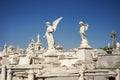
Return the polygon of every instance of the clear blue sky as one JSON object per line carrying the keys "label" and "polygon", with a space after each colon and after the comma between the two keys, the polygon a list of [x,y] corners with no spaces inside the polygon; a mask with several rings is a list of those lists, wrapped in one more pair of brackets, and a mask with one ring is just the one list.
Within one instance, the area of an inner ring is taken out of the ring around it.
{"label": "clear blue sky", "polygon": [[9,45],[13,45],[16,47],[18,45],[22,48],[27,48],[27,46],[33,37],[35,41],[36,39],[37,34],[38,34],[42,35],[40,39],[43,46],[44,47],[48,46],[47,45],[47,41],[43,37],[45,33],[47,26],[46,28],[45,22],[48,21],[52,22],[53,21],[59,17],[63,17],[62,21],[59,24],[56,32],[54,32],[54,36],[56,44],[57,45],[62,45],[64,49],[67,49],[76,48],[80,46],[81,39],[79,31],[79,21],[82,21],[89,24],[89,28],[86,32],[90,45],[94,48],[99,48],[103,47],[107,45],[107,43],[111,43],[111,41],[110,34],[112,30],[115,30],[118,35],[117,36],[117,42],[120,42],[120,0],[0,0],[0,45],[2,48],[5,42]]}

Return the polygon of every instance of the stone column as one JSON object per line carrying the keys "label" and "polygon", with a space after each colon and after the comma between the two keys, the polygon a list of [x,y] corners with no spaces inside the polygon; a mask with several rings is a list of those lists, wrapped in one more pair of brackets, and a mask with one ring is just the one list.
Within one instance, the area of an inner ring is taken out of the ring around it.
{"label": "stone column", "polygon": [[84,72],[82,71],[78,72],[80,73],[80,76],[78,80],[84,80]]}
{"label": "stone column", "polygon": [[33,70],[29,70],[28,75],[28,80],[34,80],[35,78],[35,76]]}
{"label": "stone column", "polygon": [[1,73],[2,79],[2,80],[6,80],[6,66],[4,65],[3,64],[1,72],[2,71]]}
{"label": "stone column", "polygon": [[54,50],[49,50],[44,53],[43,54],[44,58],[45,57],[44,65],[45,69],[47,67],[51,68],[49,67],[60,67],[60,63],[58,59],[57,51],[53,49]]}
{"label": "stone column", "polygon": [[12,72],[10,68],[7,72],[7,80],[12,80]]}

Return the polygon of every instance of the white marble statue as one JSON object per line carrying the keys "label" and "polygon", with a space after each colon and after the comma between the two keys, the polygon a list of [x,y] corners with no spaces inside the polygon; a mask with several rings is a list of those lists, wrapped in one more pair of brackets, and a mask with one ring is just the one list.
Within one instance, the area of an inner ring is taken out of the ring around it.
{"label": "white marble statue", "polygon": [[47,39],[48,45],[48,50],[55,49],[54,45],[55,47],[55,42],[53,36],[53,32],[56,31],[57,26],[60,21],[62,18],[61,16],[60,18],[59,18],[54,21],[53,20],[53,25],[50,24],[50,22],[46,22],[46,24],[47,28],[46,33],[44,37]]}
{"label": "white marble statue", "polygon": [[87,38],[85,32],[88,28],[88,24],[85,24],[81,21],[79,22],[80,26],[80,31],[82,42],[88,41],[87,40]]}
{"label": "white marble statue", "polygon": [[85,24],[81,21],[79,22],[80,26],[80,33],[82,41],[81,42],[80,48],[91,48],[88,41],[86,36],[85,31],[88,30],[88,24]]}

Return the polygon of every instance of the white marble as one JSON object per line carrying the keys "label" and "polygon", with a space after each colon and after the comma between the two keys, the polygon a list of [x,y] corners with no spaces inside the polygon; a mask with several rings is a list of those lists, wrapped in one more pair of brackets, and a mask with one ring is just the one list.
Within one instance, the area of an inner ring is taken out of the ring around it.
{"label": "white marble", "polygon": [[61,16],[60,18],[59,18],[54,21],[53,20],[53,24],[52,26],[50,22],[46,22],[47,29],[44,37],[46,37],[48,45],[48,50],[55,49],[55,43],[53,35],[53,32],[56,31],[57,26],[60,21],[62,18]]}
{"label": "white marble", "polygon": [[88,24],[85,24],[81,21],[79,22],[80,26],[80,33],[82,41],[81,40],[80,48],[91,48],[91,45],[90,47],[89,43],[87,39],[87,35],[86,37],[85,31],[88,30]]}
{"label": "white marble", "polygon": [[2,68],[1,72],[2,70],[1,75],[2,76],[1,80],[6,80],[7,75],[6,72],[6,66],[4,65],[3,64]]}
{"label": "white marble", "polygon": [[75,65],[75,62],[79,59],[75,58],[72,59],[71,57],[71,59],[69,58],[65,58],[67,59],[61,59],[59,60],[61,64],[61,66],[65,66],[69,67],[73,65],[74,63]]}
{"label": "white marble", "polygon": [[78,80],[84,80],[84,72],[82,71],[78,72],[80,73],[80,76]]}
{"label": "white marble", "polygon": [[12,80],[13,75],[12,74],[12,70],[10,69],[8,70],[7,71],[7,80]]}
{"label": "white marble", "polygon": [[20,57],[19,64],[19,65],[23,65],[28,64],[30,63],[30,59],[27,57]]}
{"label": "white marble", "polygon": [[35,80],[35,76],[33,70],[29,70],[28,73],[28,80]]}

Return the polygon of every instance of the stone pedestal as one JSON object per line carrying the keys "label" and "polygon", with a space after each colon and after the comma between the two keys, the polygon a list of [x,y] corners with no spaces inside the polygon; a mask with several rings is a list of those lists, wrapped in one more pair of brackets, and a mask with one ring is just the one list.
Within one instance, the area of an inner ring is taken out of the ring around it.
{"label": "stone pedestal", "polygon": [[2,67],[2,72],[1,73],[2,79],[0,80],[6,80],[6,76],[7,78],[6,73],[6,66],[4,64]]}
{"label": "stone pedestal", "polygon": [[91,49],[93,47],[90,46],[88,41],[86,40],[84,41],[82,41],[80,45],[80,48],[83,49]]}
{"label": "stone pedestal", "polygon": [[81,64],[80,69],[84,70],[88,69],[86,70],[89,70],[95,69],[95,62],[93,61],[93,57],[92,56],[93,50],[91,49],[79,49],[77,53],[78,57],[78,60],[76,64]]}
{"label": "stone pedestal", "polygon": [[83,61],[88,60],[92,60],[92,51],[93,53],[92,49],[83,49],[79,48],[77,52],[77,53],[79,60]]}
{"label": "stone pedestal", "polygon": [[45,66],[43,67],[59,67],[60,65],[60,63],[58,59],[57,51],[55,50],[49,50],[45,53],[44,54],[45,59],[44,64]]}

